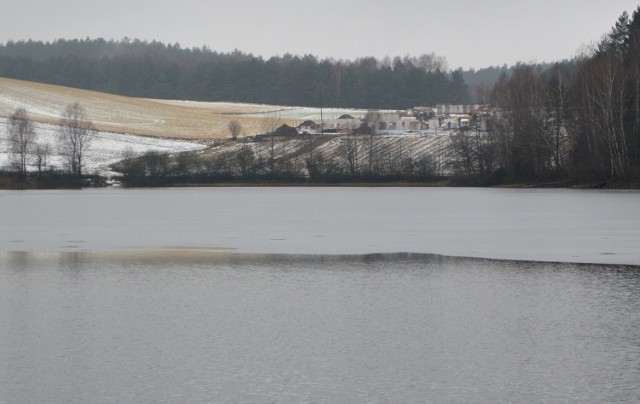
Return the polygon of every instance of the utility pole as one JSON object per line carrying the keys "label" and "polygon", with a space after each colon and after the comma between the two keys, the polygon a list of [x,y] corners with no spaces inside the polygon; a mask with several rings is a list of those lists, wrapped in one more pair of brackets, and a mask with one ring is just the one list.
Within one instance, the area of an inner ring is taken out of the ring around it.
{"label": "utility pole", "polygon": [[322,91],[320,91],[320,112],[321,122],[320,121],[321,128],[321,135],[323,135],[324,124],[323,123],[323,102]]}

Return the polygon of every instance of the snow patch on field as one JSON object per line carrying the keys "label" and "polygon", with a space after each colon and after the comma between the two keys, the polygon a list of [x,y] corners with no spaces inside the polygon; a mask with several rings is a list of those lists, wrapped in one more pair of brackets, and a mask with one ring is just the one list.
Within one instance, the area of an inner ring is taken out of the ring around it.
{"label": "snow patch on field", "polygon": [[365,116],[368,110],[362,109],[330,108],[324,108],[321,112],[320,108],[308,107],[287,107],[276,111],[252,113],[245,115],[257,118],[276,118],[284,120],[304,121],[309,120],[320,123],[321,115],[324,120],[330,120],[337,119],[341,116],[346,114],[361,119]]}
{"label": "snow patch on field", "polygon": [[[108,167],[121,160],[125,150],[129,150],[135,155],[141,155],[149,151],[172,153],[200,150],[206,147],[198,143],[181,140],[175,140],[163,138],[153,138],[134,135],[105,132],[98,132],[91,143],[85,155],[85,161],[84,172],[89,173],[108,174]],[[64,169],[64,162],[57,149],[58,126],[53,125],[34,123],[37,136],[37,142],[41,144],[49,144],[51,154],[47,165],[55,169]],[[6,127],[6,119],[0,118],[0,168],[8,168],[11,163],[8,151],[9,144]],[[36,169],[34,164],[28,168],[32,171]]]}

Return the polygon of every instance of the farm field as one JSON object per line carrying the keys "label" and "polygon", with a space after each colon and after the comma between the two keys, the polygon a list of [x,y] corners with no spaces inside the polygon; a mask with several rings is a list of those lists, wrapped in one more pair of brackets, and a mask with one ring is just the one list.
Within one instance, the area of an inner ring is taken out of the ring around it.
{"label": "farm field", "polygon": [[[202,102],[135,98],[59,86],[4,78],[0,78],[0,117],[7,118],[19,107],[25,108],[33,121],[49,124],[56,124],[64,107],[71,103],[78,102],[83,105],[97,129],[101,131],[178,139],[217,139],[229,137],[228,124],[229,120],[238,120],[242,125],[244,135],[250,136],[265,132],[268,125],[275,120],[280,124],[288,124],[293,126],[307,119],[320,120],[320,109],[314,108],[216,102]],[[345,113],[361,116],[367,111],[350,109],[324,109],[324,119],[336,118]]]}
{"label": "farm field", "polygon": [[[265,164],[269,161],[272,147],[277,161],[286,159],[292,167],[305,169],[307,158],[313,154],[317,156],[321,154],[326,161],[332,161],[339,169],[348,170],[346,151],[347,136],[335,135],[317,135],[312,137],[294,138],[277,138],[273,146],[268,139],[246,142],[224,142],[200,151],[199,154],[210,159],[219,159],[225,156],[234,156],[244,148],[250,148],[257,161],[261,161]],[[360,170],[366,170],[369,166],[369,158],[375,160],[376,164],[384,164],[390,161],[400,162],[409,159],[417,161],[424,157],[430,157],[435,163],[439,174],[445,174],[448,170],[447,164],[449,160],[449,134],[444,132],[438,135],[419,136],[415,135],[377,135],[372,138],[362,135],[358,137],[356,146],[359,152],[359,159]]]}

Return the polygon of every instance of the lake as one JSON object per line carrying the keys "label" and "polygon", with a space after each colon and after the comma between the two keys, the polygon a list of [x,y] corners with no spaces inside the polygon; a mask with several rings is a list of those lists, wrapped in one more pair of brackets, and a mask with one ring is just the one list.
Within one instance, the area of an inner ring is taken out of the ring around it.
{"label": "lake", "polygon": [[479,402],[638,402],[640,390],[640,191],[607,191],[416,188],[207,188],[189,189],[46,191],[0,191],[0,402]]}

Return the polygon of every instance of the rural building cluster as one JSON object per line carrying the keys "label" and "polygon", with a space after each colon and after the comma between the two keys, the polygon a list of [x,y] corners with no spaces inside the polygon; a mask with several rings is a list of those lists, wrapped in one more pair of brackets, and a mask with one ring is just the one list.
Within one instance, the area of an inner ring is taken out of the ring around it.
{"label": "rural building cluster", "polygon": [[360,117],[344,114],[336,118],[322,119],[318,122],[307,120],[301,123],[295,128],[298,134],[304,135],[327,134],[348,134],[355,130],[362,128],[375,131],[376,134],[414,134],[418,135],[437,134],[438,130],[450,130],[468,127],[480,129],[486,129],[486,119],[492,114],[489,105],[473,104],[439,104],[434,107],[416,107],[406,110],[399,110],[395,111],[381,110],[370,111]]}

